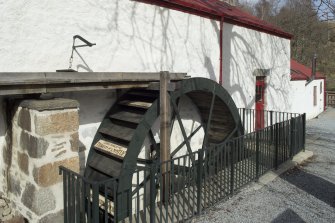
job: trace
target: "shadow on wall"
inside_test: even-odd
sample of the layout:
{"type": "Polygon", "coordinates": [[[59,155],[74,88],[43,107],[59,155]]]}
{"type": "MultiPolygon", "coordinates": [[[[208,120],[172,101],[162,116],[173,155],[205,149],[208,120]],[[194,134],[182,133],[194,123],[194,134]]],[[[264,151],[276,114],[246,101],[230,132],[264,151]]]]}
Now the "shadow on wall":
{"type": "MultiPolygon", "coordinates": [[[[106,45],[113,46],[108,56],[109,60],[108,63],[112,64],[120,53],[130,53],[129,58],[136,58],[139,62],[141,71],[156,71],[167,70],[175,72],[183,72],[192,73],[196,75],[205,75],[215,81],[219,71],[216,65],[219,60],[219,35],[215,35],[216,43],[213,45],[206,30],[212,29],[214,33],[218,34],[218,25],[212,21],[212,26],[208,25],[207,19],[201,18],[195,20],[193,15],[188,15],[183,17],[177,16],[170,10],[138,2],[126,3],[123,1],[112,1],[107,4],[90,0],[86,0],[92,8],[104,12],[107,22],[104,28],[110,35],[105,37],[110,39],[106,45]],[[149,9],[147,15],[143,14],[143,7],[153,8],[153,14],[149,9]],[[207,74],[202,74],[197,68],[200,64],[202,68],[202,72],[206,70],[207,74]],[[218,54],[213,61],[213,49],[217,50],[218,54]],[[131,8],[124,9],[125,6],[131,6],[131,8]],[[124,10],[124,14],[119,13],[124,10]],[[198,33],[195,38],[194,33],[198,33]],[[134,51],[136,55],[131,55],[134,51]],[[182,61],[179,60],[182,56],[182,61]]],[[[89,27],[90,30],[98,31],[101,27],[89,27]]],[[[84,31],[88,27],[81,27],[84,31]]],[[[84,62],[85,66],[90,69],[88,65],[84,62]]]]}
{"type": "Polygon", "coordinates": [[[267,103],[271,110],[289,111],[290,105],[287,101],[289,94],[289,78],[284,78],[290,74],[281,73],[285,65],[282,60],[275,60],[282,54],[289,58],[289,57],[284,50],[285,48],[282,41],[277,38],[272,37],[269,38],[269,43],[264,42],[263,33],[255,32],[257,31],[245,32],[244,36],[233,30],[233,25],[228,25],[224,27],[224,35],[223,40],[225,43],[224,47],[228,47],[223,52],[224,85],[229,91],[231,95],[236,94],[239,96],[241,102],[240,106],[247,108],[253,108],[255,101],[255,85],[256,77],[252,74],[258,69],[268,69],[271,71],[269,76],[266,77],[267,85],[266,93],[267,103]],[[265,43],[269,45],[268,47],[264,47],[265,43]],[[228,39],[224,38],[231,37],[228,39]]]}
{"type": "Polygon", "coordinates": [[[80,71],[80,69],[83,69],[88,72],[93,72],[93,71],[86,62],[84,58],[82,56],[78,51],[76,48],[74,51],[79,57],[84,64],[78,64],[77,66],[77,70],[80,71]]]}
{"type": "Polygon", "coordinates": [[[100,123],[103,119],[107,112],[110,108],[115,102],[117,98],[116,91],[114,90],[98,90],[94,91],[86,91],[74,92],[60,93],[54,94],[55,97],[68,98],[79,101],[79,121],[80,125],[100,123]]]}

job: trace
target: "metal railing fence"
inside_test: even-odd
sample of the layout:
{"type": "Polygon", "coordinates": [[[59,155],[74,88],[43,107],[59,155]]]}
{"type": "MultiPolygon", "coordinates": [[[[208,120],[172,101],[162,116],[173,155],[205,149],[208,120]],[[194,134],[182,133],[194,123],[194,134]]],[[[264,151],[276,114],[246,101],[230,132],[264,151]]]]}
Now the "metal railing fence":
{"type": "Polygon", "coordinates": [[[326,94],[327,94],[326,99],[327,97],[327,103],[326,101],[327,106],[331,107],[335,107],[335,91],[327,91],[326,94]]]}
{"type": "MultiPolygon", "coordinates": [[[[219,201],[225,199],[234,194],[247,184],[256,180],[263,174],[290,159],[305,147],[305,133],[306,115],[272,112],[272,117],[264,124],[264,128],[254,131],[246,126],[252,125],[252,118],[242,120],[247,133],[222,144],[201,149],[195,152],[161,163],[153,163],[145,167],[141,167],[133,174],[130,188],[118,188],[118,178],[100,182],[91,182],[84,177],[63,167],[59,170],[63,174],[64,196],[64,222],[145,222],[181,222],[200,214],[204,210],[219,201]],[[164,168],[167,172],[161,173],[164,168]]],[[[248,109],[239,109],[248,117],[247,113],[252,111],[248,109]]],[[[271,112],[266,113],[271,117],[271,112]]]]}
{"type": "Polygon", "coordinates": [[[261,128],[259,129],[262,129],[273,125],[277,123],[286,121],[299,116],[301,114],[297,113],[293,113],[276,111],[260,110],[241,108],[239,108],[238,110],[241,118],[242,126],[244,127],[245,133],[245,134],[253,132],[257,130],[257,126],[258,124],[261,128]]]}

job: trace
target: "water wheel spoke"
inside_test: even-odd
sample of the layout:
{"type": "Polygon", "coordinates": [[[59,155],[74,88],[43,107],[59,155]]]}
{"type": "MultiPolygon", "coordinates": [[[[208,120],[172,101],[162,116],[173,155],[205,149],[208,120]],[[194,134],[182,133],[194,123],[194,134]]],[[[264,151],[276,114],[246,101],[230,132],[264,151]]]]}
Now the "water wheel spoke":
{"type": "MultiPolygon", "coordinates": [[[[178,152],[186,143],[186,141],[184,141],[171,153],[171,157],[174,157],[178,152]]],[[[200,125],[187,137],[188,142],[189,141],[190,141],[193,136],[204,126],[200,125]]]]}
{"type": "Polygon", "coordinates": [[[214,93],[213,92],[211,103],[209,112],[206,126],[204,139],[203,143],[202,148],[206,147],[208,143],[208,134],[210,127],[212,117],[215,101],[215,97],[216,97],[214,93]]]}
{"type": "MultiPolygon", "coordinates": [[[[184,141],[186,144],[187,149],[189,153],[190,154],[194,153],[193,152],[185,130],[184,126],[182,122],[181,116],[180,116],[178,108],[174,100],[172,100],[172,104],[173,110],[177,119],[179,125],[184,139],[184,141]]],[[[192,161],[192,163],[195,163],[195,160],[193,156],[190,156],[190,157],[192,161]]]]}
{"type": "Polygon", "coordinates": [[[154,150],[156,152],[156,156],[155,157],[153,156],[151,157],[152,159],[157,158],[157,154],[159,154],[160,150],[159,146],[158,146],[153,134],[151,129],[150,128],[148,135],[149,135],[149,139],[152,146],[153,146],[153,151],[152,149],[151,154],[152,154],[154,150]]]}

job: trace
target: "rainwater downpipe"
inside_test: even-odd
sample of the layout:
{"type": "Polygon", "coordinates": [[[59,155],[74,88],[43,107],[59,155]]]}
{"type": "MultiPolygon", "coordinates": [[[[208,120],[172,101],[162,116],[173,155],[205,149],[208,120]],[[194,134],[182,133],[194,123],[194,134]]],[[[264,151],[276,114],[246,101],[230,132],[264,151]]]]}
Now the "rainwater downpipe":
{"type": "Polygon", "coordinates": [[[220,20],[220,35],[219,39],[220,38],[219,42],[220,44],[219,43],[220,51],[220,67],[219,80],[219,84],[222,85],[223,83],[223,31],[224,17],[222,16],[220,20]]]}

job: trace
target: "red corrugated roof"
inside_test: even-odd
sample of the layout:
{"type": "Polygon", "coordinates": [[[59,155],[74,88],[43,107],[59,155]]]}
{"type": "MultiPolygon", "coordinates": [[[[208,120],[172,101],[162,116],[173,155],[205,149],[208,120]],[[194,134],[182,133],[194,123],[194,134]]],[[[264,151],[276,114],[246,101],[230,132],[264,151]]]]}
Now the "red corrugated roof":
{"type": "MultiPolygon", "coordinates": [[[[312,76],[312,69],[304,65],[299,63],[296,61],[292,59],[291,60],[291,80],[309,80],[312,76]]],[[[315,79],[324,79],[325,77],[325,76],[318,72],[316,72],[316,76],[315,79]]]]}
{"type": "Polygon", "coordinates": [[[278,36],[290,39],[294,36],[289,33],[285,32],[281,29],[254,16],[250,14],[245,12],[237,7],[228,4],[219,0],[137,0],[139,1],[179,10],[184,11],[191,13],[200,15],[214,19],[219,19],[224,18],[225,22],[234,24],[242,26],[256,30],[261,31],[278,36]]]}

